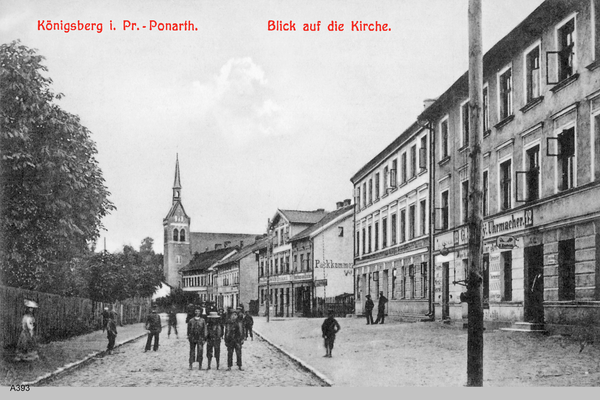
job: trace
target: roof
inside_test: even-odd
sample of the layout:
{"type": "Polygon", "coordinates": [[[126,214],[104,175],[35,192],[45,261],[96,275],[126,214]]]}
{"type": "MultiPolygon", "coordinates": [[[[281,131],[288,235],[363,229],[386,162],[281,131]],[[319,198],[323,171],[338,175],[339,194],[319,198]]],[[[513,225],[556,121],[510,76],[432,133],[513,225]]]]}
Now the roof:
{"type": "Polygon", "coordinates": [[[376,167],[379,163],[397,150],[403,143],[407,141],[416,133],[422,128],[418,122],[414,122],[411,126],[402,133],[390,144],[383,150],[363,166],[350,180],[354,184],[363,177],[369,172],[376,167]]]}
{"type": "Polygon", "coordinates": [[[173,203],[173,204],[167,215],[164,219],[165,220],[169,219],[170,218],[174,215],[176,211],[178,206],[181,207],[182,211],[186,218],[190,219],[189,218],[180,200],[178,200],[173,203]]]}
{"type": "Polygon", "coordinates": [[[221,249],[209,251],[201,253],[195,253],[193,258],[188,265],[180,269],[180,272],[191,271],[197,271],[201,272],[207,270],[211,266],[232,252],[240,248],[235,246],[233,247],[223,248],[221,249]]]}
{"type": "Polygon", "coordinates": [[[236,254],[221,260],[214,264],[216,267],[238,261],[253,253],[258,250],[263,248],[267,246],[268,239],[265,237],[252,244],[244,247],[238,250],[236,254]]]}
{"type": "MultiPolygon", "coordinates": [[[[518,52],[523,51],[525,47],[539,39],[543,31],[550,25],[557,23],[574,10],[576,5],[584,3],[576,0],[546,0],[509,33],[494,45],[483,57],[483,69],[484,77],[488,76],[510,62],[518,52]]],[[[468,97],[468,70],[430,106],[419,115],[418,120],[423,121],[435,119],[449,104],[453,104],[458,99],[464,99],[468,97]]]]}
{"type": "Polygon", "coordinates": [[[299,233],[290,239],[290,241],[295,241],[307,238],[324,226],[333,221],[339,218],[348,212],[354,210],[354,206],[353,204],[345,206],[338,209],[329,213],[324,217],[316,223],[304,230],[299,233]]]}
{"type": "Polygon", "coordinates": [[[327,213],[324,209],[320,209],[312,211],[286,210],[279,209],[278,212],[282,214],[290,223],[305,224],[313,224],[317,222],[324,217],[327,213]]]}
{"type": "Polygon", "coordinates": [[[180,189],[181,187],[180,178],[180,174],[178,158],[178,153],[176,159],[176,163],[175,176],[173,189],[180,189]]]}

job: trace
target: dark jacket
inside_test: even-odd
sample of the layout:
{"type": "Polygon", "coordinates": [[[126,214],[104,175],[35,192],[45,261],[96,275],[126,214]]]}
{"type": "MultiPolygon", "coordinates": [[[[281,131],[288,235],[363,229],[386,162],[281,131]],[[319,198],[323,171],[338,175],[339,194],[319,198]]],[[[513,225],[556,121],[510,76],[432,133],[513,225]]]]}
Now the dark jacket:
{"type": "Polygon", "coordinates": [[[190,342],[197,343],[202,343],[206,341],[207,335],[207,328],[206,323],[202,317],[197,319],[193,318],[188,322],[187,329],[187,335],[190,342]]]}
{"type": "Polygon", "coordinates": [[[388,301],[388,300],[385,296],[381,295],[379,298],[378,306],[378,310],[383,310],[385,309],[385,305],[388,301]]]}
{"type": "Polygon", "coordinates": [[[252,316],[248,314],[249,315],[244,316],[243,323],[244,327],[252,327],[254,322],[252,316]]]}
{"type": "Polygon", "coordinates": [[[208,323],[207,334],[207,340],[212,342],[221,340],[223,336],[223,329],[221,325],[220,320],[215,320],[208,323]]]}
{"type": "Polygon", "coordinates": [[[156,313],[152,313],[147,316],[145,325],[146,329],[153,333],[160,333],[162,329],[162,323],[160,315],[156,313]]]}
{"type": "Polygon", "coordinates": [[[234,321],[228,320],[225,325],[224,339],[226,346],[231,346],[240,345],[244,342],[243,328],[242,324],[238,321],[234,321]]]}
{"type": "Polygon", "coordinates": [[[176,325],[177,323],[177,316],[175,312],[174,311],[170,311],[168,314],[168,321],[170,325],[176,325]]]}
{"type": "Polygon", "coordinates": [[[106,330],[107,328],[107,336],[111,336],[116,337],[117,335],[117,326],[115,320],[116,319],[109,318],[107,321],[106,330]]]}
{"type": "Polygon", "coordinates": [[[326,318],[322,325],[322,333],[324,338],[327,338],[334,339],[337,332],[341,329],[339,324],[335,318],[333,317],[330,317],[326,318]]]}
{"type": "Polygon", "coordinates": [[[374,308],[374,301],[373,303],[372,299],[367,299],[365,305],[365,310],[368,312],[373,310],[374,308]]]}

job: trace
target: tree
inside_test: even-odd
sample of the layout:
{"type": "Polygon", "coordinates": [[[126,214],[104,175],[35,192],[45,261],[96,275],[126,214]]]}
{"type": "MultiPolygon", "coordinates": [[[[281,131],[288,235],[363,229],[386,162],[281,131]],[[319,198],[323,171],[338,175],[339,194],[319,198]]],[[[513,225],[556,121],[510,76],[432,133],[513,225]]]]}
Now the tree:
{"type": "Polygon", "coordinates": [[[55,103],[63,94],[54,94],[50,88],[52,81],[41,73],[48,70],[42,63],[43,57],[34,50],[15,42],[0,45],[0,241],[0,279],[4,284],[38,290],[64,291],[70,288],[46,285],[54,275],[65,276],[58,283],[64,282],[73,268],[72,261],[89,253],[89,245],[96,240],[102,227],[101,219],[116,207],[108,199],[110,194],[105,186],[101,170],[95,158],[97,151],[89,130],[81,125],[78,117],[63,110],[55,103]]]}

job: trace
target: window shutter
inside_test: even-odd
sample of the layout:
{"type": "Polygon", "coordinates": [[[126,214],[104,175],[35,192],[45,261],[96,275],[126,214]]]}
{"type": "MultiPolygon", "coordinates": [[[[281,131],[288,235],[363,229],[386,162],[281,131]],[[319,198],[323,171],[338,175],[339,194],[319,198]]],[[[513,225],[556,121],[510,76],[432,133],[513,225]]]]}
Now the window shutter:
{"type": "Polygon", "coordinates": [[[554,85],[560,82],[560,78],[559,64],[560,56],[561,51],[547,51],[546,54],[546,83],[549,85],[554,85]]]}

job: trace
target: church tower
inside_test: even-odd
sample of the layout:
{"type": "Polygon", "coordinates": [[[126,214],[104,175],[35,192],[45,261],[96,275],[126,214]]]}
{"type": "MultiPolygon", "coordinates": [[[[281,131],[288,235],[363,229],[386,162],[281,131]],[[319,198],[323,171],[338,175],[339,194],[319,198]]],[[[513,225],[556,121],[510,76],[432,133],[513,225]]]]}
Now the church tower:
{"type": "Polygon", "coordinates": [[[178,154],[176,158],[175,177],[173,187],[172,205],[167,215],[163,220],[164,236],[164,273],[167,283],[175,288],[180,286],[180,280],[179,270],[188,264],[191,259],[190,232],[190,219],[183,207],[181,200],[181,186],[178,154]]]}

